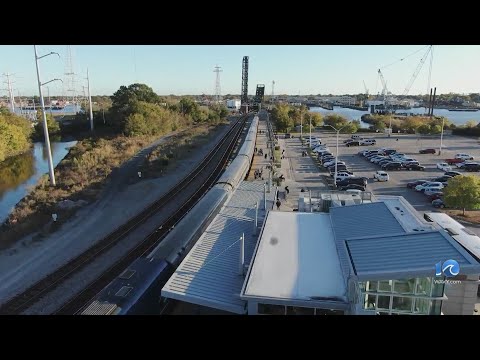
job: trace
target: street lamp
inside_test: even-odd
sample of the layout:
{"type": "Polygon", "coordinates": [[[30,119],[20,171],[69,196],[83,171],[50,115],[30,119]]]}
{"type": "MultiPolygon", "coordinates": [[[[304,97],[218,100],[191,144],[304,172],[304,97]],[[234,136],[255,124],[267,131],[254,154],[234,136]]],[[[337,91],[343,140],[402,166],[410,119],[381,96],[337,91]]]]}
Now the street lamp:
{"type": "Polygon", "coordinates": [[[47,153],[49,170],[50,182],[51,185],[54,186],[56,185],[55,180],[51,149],[48,131],[44,102],[42,90],[42,86],[48,83],[60,79],[55,79],[42,84],[40,80],[40,72],[39,67],[38,60],[42,58],[53,54],[57,54],[61,58],[59,54],[55,52],[51,52],[48,54],[42,56],[38,56],[37,52],[36,45],[34,45],[34,50],[36,66],[37,76],[39,91],[40,101],[42,112],[45,141],[47,148],[47,153]]]}
{"type": "Polygon", "coordinates": [[[442,124],[441,131],[440,144],[439,155],[441,155],[441,153],[443,145],[443,141],[444,125],[444,121],[445,117],[442,117],[442,124]]]}
{"type": "Polygon", "coordinates": [[[309,148],[310,148],[312,144],[311,135],[311,114],[309,117],[309,148]]]}
{"type": "Polygon", "coordinates": [[[330,127],[333,129],[337,132],[336,141],[336,150],[335,167],[334,184],[336,188],[337,175],[338,157],[338,149],[339,137],[339,133],[346,125],[338,129],[337,129],[331,125],[325,125],[330,127]]]}

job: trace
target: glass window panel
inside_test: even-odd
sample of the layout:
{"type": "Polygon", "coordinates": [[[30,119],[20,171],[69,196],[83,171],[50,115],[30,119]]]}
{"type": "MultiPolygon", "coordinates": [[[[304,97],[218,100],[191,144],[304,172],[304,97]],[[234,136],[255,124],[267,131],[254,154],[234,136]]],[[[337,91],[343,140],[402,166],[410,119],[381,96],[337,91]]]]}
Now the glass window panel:
{"type": "Polygon", "coordinates": [[[415,278],[410,279],[394,280],[394,291],[395,293],[408,294],[413,294],[415,289],[415,278]]]}
{"type": "Polygon", "coordinates": [[[381,311],[377,312],[377,315],[389,315],[389,312],[379,312],[381,311]]]}
{"type": "Polygon", "coordinates": [[[367,282],[366,283],[366,290],[372,292],[376,292],[377,290],[377,281],[369,281],[367,282]]]}
{"type": "Polygon", "coordinates": [[[412,301],[412,299],[411,298],[395,296],[393,298],[392,310],[398,310],[407,311],[411,311],[412,301]]]}
{"type": "Polygon", "coordinates": [[[391,292],[392,290],[392,280],[388,280],[384,281],[379,281],[378,287],[378,291],[385,292],[391,292]]]}
{"type": "Polygon", "coordinates": [[[427,277],[428,278],[419,278],[418,281],[416,292],[416,294],[421,295],[430,296],[431,284],[431,278],[427,277]]]}
{"type": "Polygon", "coordinates": [[[365,294],[364,310],[365,309],[367,309],[374,310],[375,308],[376,295],[369,294],[365,294]]]}
{"type": "Polygon", "coordinates": [[[281,305],[263,304],[258,304],[258,312],[259,314],[278,315],[285,315],[285,306],[281,305]]]}
{"type": "Polygon", "coordinates": [[[442,302],[441,300],[433,300],[431,303],[430,315],[439,315],[441,314],[441,310],[442,302]]]}
{"type": "Polygon", "coordinates": [[[378,301],[377,308],[380,309],[389,309],[390,307],[390,296],[388,296],[378,295],[378,301]]]}
{"type": "Polygon", "coordinates": [[[365,283],[366,284],[365,282],[360,282],[358,283],[359,289],[362,293],[363,292],[365,291],[365,285],[366,287],[365,283]]]}
{"type": "Polygon", "coordinates": [[[444,292],[444,284],[440,283],[436,283],[434,282],[433,284],[432,297],[439,297],[443,296],[444,292]]]}
{"type": "Polygon", "coordinates": [[[299,307],[287,306],[287,315],[314,315],[315,309],[313,308],[299,307]]]}
{"type": "Polygon", "coordinates": [[[430,300],[426,299],[415,299],[414,312],[415,313],[424,314],[428,314],[429,310],[429,308],[430,300]]]}

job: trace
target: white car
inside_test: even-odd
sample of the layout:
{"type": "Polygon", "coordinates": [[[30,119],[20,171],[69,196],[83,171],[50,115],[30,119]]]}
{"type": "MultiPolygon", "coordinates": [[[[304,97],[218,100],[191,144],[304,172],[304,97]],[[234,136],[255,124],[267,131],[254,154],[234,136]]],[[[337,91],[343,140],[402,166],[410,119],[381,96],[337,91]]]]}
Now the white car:
{"type": "MultiPolygon", "coordinates": [[[[329,167],[335,165],[335,160],[333,160],[328,162],[327,162],[322,165],[325,167],[329,167]]],[[[339,160],[338,165],[343,164],[341,165],[346,165],[345,162],[341,161],[340,162],[339,160]]]]}
{"type": "Polygon", "coordinates": [[[474,160],[474,157],[468,154],[463,153],[459,153],[455,155],[455,159],[472,160],[474,160]]]}
{"type": "Polygon", "coordinates": [[[343,180],[349,177],[353,177],[354,176],[347,173],[338,173],[336,178],[336,182],[342,181],[343,180]]]}
{"type": "Polygon", "coordinates": [[[376,140],[374,139],[365,139],[360,141],[360,145],[365,146],[371,145],[375,145],[376,144],[376,140]]]}
{"type": "Polygon", "coordinates": [[[380,171],[376,171],[376,173],[374,175],[374,180],[381,181],[387,181],[389,180],[389,176],[387,172],[378,170],[380,171]]]}
{"type": "Polygon", "coordinates": [[[436,189],[440,190],[444,188],[444,185],[440,182],[426,182],[426,183],[419,185],[416,186],[415,189],[417,191],[423,192],[428,189],[436,189]]]}
{"type": "Polygon", "coordinates": [[[447,171],[451,171],[452,169],[452,168],[448,163],[444,162],[440,163],[437,163],[436,167],[441,170],[445,172],[447,171]]]}

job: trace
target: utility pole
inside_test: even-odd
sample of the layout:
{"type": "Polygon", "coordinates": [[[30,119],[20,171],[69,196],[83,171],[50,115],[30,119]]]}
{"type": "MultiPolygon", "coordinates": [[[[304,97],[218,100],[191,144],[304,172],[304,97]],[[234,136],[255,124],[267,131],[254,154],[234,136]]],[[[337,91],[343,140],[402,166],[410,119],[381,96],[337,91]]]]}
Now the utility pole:
{"type": "Polygon", "coordinates": [[[36,45],[34,45],[34,49],[36,68],[39,91],[40,103],[42,111],[43,125],[44,130],[45,142],[47,149],[48,164],[49,168],[50,183],[51,187],[56,185],[53,165],[51,149],[48,130],[46,115],[45,109],[42,88],[41,86],[53,81],[59,80],[61,79],[54,79],[42,84],[40,78],[40,72],[39,67],[38,60],[49,55],[56,54],[60,57],[59,53],[51,52],[48,54],[39,57],[37,53],[36,45]]]}
{"type": "Polygon", "coordinates": [[[89,76],[88,67],[87,70],[87,86],[89,102],[89,108],[90,122],[90,126],[92,132],[94,129],[93,118],[93,114],[92,105],[90,87],[89,76]]]}

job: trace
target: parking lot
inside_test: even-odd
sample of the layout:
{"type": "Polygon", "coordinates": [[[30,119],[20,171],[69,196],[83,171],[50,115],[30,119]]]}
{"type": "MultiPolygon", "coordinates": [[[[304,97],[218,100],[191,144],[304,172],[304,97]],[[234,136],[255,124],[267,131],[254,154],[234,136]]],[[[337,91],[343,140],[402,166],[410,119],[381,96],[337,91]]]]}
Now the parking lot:
{"type": "MultiPolygon", "coordinates": [[[[355,176],[363,176],[369,179],[367,189],[375,194],[403,196],[419,211],[431,211],[433,207],[427,197],[423,194],[407,188],[406,184],[411,181],[420,180],[429,180],[444,174],[444,172],[436,168],[436,164],[448,158],[454,158],[456,153],[466,153],[474,156],[475,160],[480,160],[480,146],[478,140],[450,135],[443,138],[442,154],[438,156],[438,150],[440,146],[440,137],[421,137],[414,135],[393,135],[389,138],[384,134],[366,133],[361,135],[365,138],[373,138],[378,142],[373,146],[356,146],[348,147],[342,142],[352,136],[348,134],[339,134],[339,159],[345,162],[349,170],[354,172],[355,176]],[[364,157],[357,153],[363,150],[383,148],[381,147],[389,147],[418,160],[421,165],[425,166],[425,171],[409,171],[403,170],[397,171],[389,170],[390,180],[386,182],[373,182],[373,175],[377,170],[381,170],[380,166],[372,163],[364,157]],[[437,154],[419,154],[419,150],[423,148],[436,148],[437,154]]],[[[331,153],[335,156],[336,146],[336,133],[317,132],[311,134],[321,139],[322,143],[327,145],[331,153]]],[[[452,170],[463,172],[463,170],[459,170],[452,164],[452,170]]],[[[478,172],[466,172],[466,174],[474,174],[479,177],[478,172]]]]}

